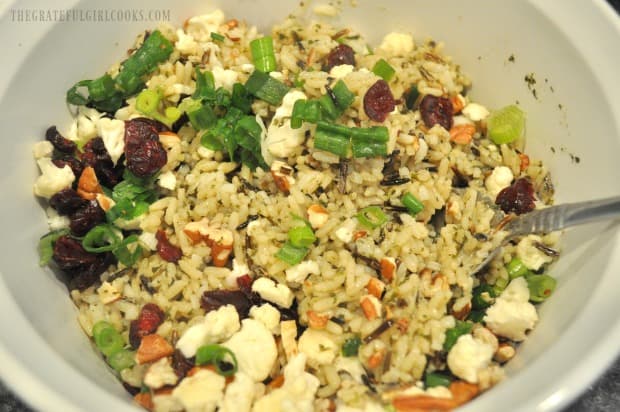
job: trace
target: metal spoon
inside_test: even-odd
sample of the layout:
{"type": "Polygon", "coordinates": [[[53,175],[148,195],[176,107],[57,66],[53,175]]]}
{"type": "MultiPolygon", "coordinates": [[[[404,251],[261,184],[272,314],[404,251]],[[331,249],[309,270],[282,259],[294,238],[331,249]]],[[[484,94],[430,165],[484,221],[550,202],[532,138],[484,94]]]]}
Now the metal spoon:
{"type": "Polygon", "coordinates": [[[531,234],[538,234],[547,233],[582,224],[604,220],[611,220],[620,217],[620,196],[591,201],[563,204],[533,211],[510,219],[501,229],[508,232],[502,243],[492,250],[482,262],[472,271],[472,275],[476,274],[488,264],[500,251],[502,247],[514,238],[531,234]]]}

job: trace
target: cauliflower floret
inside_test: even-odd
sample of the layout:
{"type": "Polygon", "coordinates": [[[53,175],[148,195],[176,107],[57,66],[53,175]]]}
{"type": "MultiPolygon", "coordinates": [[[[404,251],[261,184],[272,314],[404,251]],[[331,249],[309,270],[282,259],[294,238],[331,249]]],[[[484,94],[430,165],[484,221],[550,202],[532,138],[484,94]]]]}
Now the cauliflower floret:
{"type": "Polygon", "coordinates": [[[313,405],[313,401],[317,390],[320,384],[319,380],[313,375],[305,371],[306,356],[302,353],[291,358],[284,369],[284,384],[279,388],[272,391],[268,394],[257,400],[253,408],[253,412],[305,411],[310,412],[314,410],[313,405]]]}
{"type": "Polygon", "coordinates": [[[479,104],[475,103],[469,103],[462,109],[462,113],[468,118],[474,122],[479,121],[486,119],[490,114],[487,108],[479,104]]]}
{"type": "Polygon", "coordinates": [[[254,306],[251,308],[249,313],[250,317],[261,322],[264,326],[274,334],[278,334],[279,329],[280,317],[280,312],[270,304],[266,303],[260,306],[254,306]]]}
{"type": "Polygon", "coordinates": [[[526,337],[526,332],[534,327],[538,320],[536,309],[529,301],[529,290],[525,278],[520,277],[511,281],[508,286],[496,300],[494,304],[487,309],[487,313],[484,318],[487,328],[497,335],[505,337],[515,341],[523,341],[526,337]]]}
{"type": "Polygon", "coordinates": [[[544,264],[549,263],[554,259],[552,257],[547,255],[535,246],[536,243],[542,243],[542,237],[535,235],[529,235],[519,241],[516,252],[518,257],[528,269],[537,270],[541,268],[544,264]]]}
{"type": "Polygon", "coordinates": [[[277,305],[288,309],[292,304],[294,299],[294,295],[288,286],[278,283],[271,279],[262,277],[255,280],[252,285],[252,291],[257,293],[264,299],[277,305]]]}
{"type": "Polygon", "coordinates": [[[413,37],[409,34],[403,33],[391,32],[384,37],[381,44],[379,48],[389,54],[396,55],[406,55],[412,52],[414,48],[414,42],[413,37]]]}
{"type": "Polygon", "coordinates": [[[44,140],[45,141],[40,141],[34,144],[33,149],[33,154],[36,159],[47,157],[51,157],[53,152],[54,148],[51,142],[44,140]]]}
{"type": "Polygon", "coordinates": [[[277,110],[267,130],[265,139],[263,143],[266,147],[267,151],[274,157],[284,158],[289,156],[295,152],[305,139],[305,133],[310,127],[306,122],[299,129],[291,129],[289,118],[291,117],[294,104],[297,100],[306,99],[306,95],[302,92],[298,90],[290,90],[284,97],[281,105],[277,110]]]}
{"type": "Polygon", "coordinates": [[[457,341],[448,354],[447,363],[452,373],[461,378],[471,383],[478,383],[478,372],[488,366],[493,356],[494,350],[493,346],[480,340],[473,338],[471,334],[467,334],[459,337],[457,341]]]}
{"type": "Polygon", "coordinates": [[[308,358],[309,363],[315,365],[324,365],[332,363],[334,360],[338,351],[338,347],[330,333],[320,330],[308,328],[304,332],[299,339],[298,346],[299,352],[305,353],[308,358]]]}
{"type": "Polygon", "coordinates": [[[191,377],[186,377],[172,392],[173,397],[178,400],[185,410],[189,412],[208,412],[215,411],[223,398],[223,391],[225,387],[226,379],[222,376],[212,371],[203,369],[199,371],[191,377]]]}
{"type": "Polygon", "coordinates": [[[300,283],[304,281],[310,274],[314,274],[318,275],[320,272],[319,266],[317,262],[312,260],[306,260],[296,265],[291,267],[285,271],[286,275],[286,282],[295,282],[300,283]]]}
{"type": "Polygon", "coordinates": [[[68,165],[61,168],[55,166],[50,157],[45,157],[37,160],[37,163],[40,169],[41,175],[37,179],[34,185],[34,191],[35,195],[46,198],[50,198],[55,194],[60,191],[71,186],[71,185],[75,179],[74,173],[68,165]]]}
{"type": "Polygon", "coordinates": [[[512,181],[514,176],[510,168],[503,166],[499,166],[494,168],[491,174],[487,177],[485,181],[485,185],[490,194],[494,200],[497,195],[505,188],[509,186],[512,181]]]}
{"type": "Polygon", "coordinates": [[[241,330],[236,333],[227,341],[221,344],[234,353],[238,363],[238,370],[248,375],[256,382],[260,382],[267,378],[277,358],[278,354],[274,337],[268,329],[260,322],[256,320],[247,318],[243,320],[241,330]]]}
{"type": "Polygon", "coordinates": [[[226,389],[223,400],[217,412],[250,412],[255,393],[255,385],[253,380],[249,376],[242,372],[236,372],[233,382],[226,386],[226,389]]]}
{"type": "Polygon", "coordinates": [[[168,358],[163,358],[150,365],[144,377],[144,384],[152,389],[157,389],[167,385],[174,385],[178,382],[178,377],[170,364],[168,358]]]}
{"type": "Polygon", "coordinates": [[[240,329],[239,317],[237,311],[233,305],[225,305],[214,311],[207,313],[204,318],[204,321],[188,328],[178,341],[176,347],[188,358],[193,357],[199,347],[206,344],[220,342],[230,337],[240,329]]]}
{"type": "Polygon", "coordinates": [[[102,139],[105,147],[109,154],[115,166],[119,159],[124,154],[125,144],[124,136],[125,134],[125,125],[124,121],[106,118],[101,118],[97,124],[98,132],[102,139]]]}

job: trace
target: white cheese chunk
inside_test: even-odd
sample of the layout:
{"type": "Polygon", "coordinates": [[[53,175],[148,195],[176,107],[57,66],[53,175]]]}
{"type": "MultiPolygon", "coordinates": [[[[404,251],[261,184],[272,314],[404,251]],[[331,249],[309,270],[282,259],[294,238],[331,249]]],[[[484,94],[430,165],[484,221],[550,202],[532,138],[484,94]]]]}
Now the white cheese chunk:
{"type": "Polygon", "coordinates": [[[195,40],[192,35],[185,33],[182,29],[178,29],[176,33],[178,39],[175,43],[175,47],[181,54],[188,55],[199,55],[202,51],[199,45],[195,40]]]}
{"type": "Polygon", "coordinates": [[[143,383],[151,389],[157,389],[167,385],[174,385],[178,382],[178,377],[170,364],[169,358],[162,358],[149,366],[147,372],[145,373],[143,383]]]}
{"type": "Polygon", "coordinates": [[[210,37],[211,32],[218,32],[219,28],[224,23],[225,16],[222,10],[218,9],[210,13],[193,17],[188,20],[186,31],[195,39],[203,42],[211,40],[210,37]]]}
{"type": "Polygon", "coordinates": [[[304,332],[299,339],[298,346],[298,351],[304,353],[308,357],[308,361],[315,366],[330,364],[334,361],[339,348],[330,333],[325,331],[309,328],[304,331],[304,332]]]}
{"type": "Polygon", "coordinates": [[[226,305],[221,307],[217,310],[208,312],[204,317],[204,321],[188,328],[177,342],[176,347],[182,352],[185,357],[189,358],[195,355],[199,347],[209,343],[218,343],[228,338],[238,331],[240,327],[239,318],[237,311],[233,305],[226,305]]]}
{"type": "Polygon", "coordinates": [[[255,280],[252,285],[252,290],[260,295],[264,299],[277,305],[288,309],[293,303],[294,296],[289,287],[281,283],[277,283],[273,280],[265,277],[262,277],[255,280]]]}
{"type": "Polygon", "coordinates": [[[536,243],[542,243],[542,237],[535,235],[528,235],[519,241],[517,245],[517,256],[527,268],[535,271],[540,269],[545,264],[550,263],[553,259],[535,246],[536,243]]]}
{"type": "Polygon", "coordinates": [[[57,211],[51,207],[46,208],[47,221],[50,231],[61,229],[68,228],[70,223],[70,219],[66,216],[59,215],[57,211]]]}
{"type": "Polygon", "coordinates": [[[40,141],[34,144],[33,149],[33,154],[35,159],[38,159],[46,157],[51,157],[53,152],[54,148],[51,142],[44,140],[45,141],[40,141]]]}
{"type": "Polygon", "coordinates": [[[172,392],[172,396],[179,401],[187,412],[212,412],[216,410],[223,398],[223,392],[226,381],[224,377],[210,370],[202,369],[192,376],[184,378],[181,382],[172,392]]]}
{"type": "Polygon", "coordinates": [[[124,136],[125,134],[125,125],[124,121],[106,118],[101,118],[97,124],[98,132],[102,139],[105,147],[109,154],[115,166],[119,159],[124,154],[125,142],[124,136]]]}
{"type": "Polygon", "coordinates": [[[336,80],[341,79],[345,77],[354,71],[354,65],[343,64],[342,65],[338,65],[333,67],[330,71],[329,76],[335,79],[336,80]]]}
{"type": "Polygon", "coordinates": [[[319,266],[317,262],[312,260],[306,260],[296,265],[291,267],[285,271],[286,275],[286,281],[300,283],[304,281],[310,274],[314,274],[318,275],[320,272],[319,266]]]}
{"type": "Polygon", "coordinates": [[[170,190],[174,190],[176,188],[177,180],[175,174],[171,171],[166,171],[168,172],[161,173],[158,178],[158,185],[163,188],[170,190]]]}
{"type": "Polygon", "coordinates": [[[220,67],[213,67],[212,71],[216,88],[222,87],[227,90],[232,92],[233,85],[237,82],[238,74],[236,71],[232,70],[224,69],[220,67]]]}
{"type": "Polygon", "coordinates": [[[510,168],[503,166],[499,166],[494,168],[491,174],[487,177],[485,181],[485,185],[490,194],[494,200],[497,195],[505,188],[509,186],[514,178],[514,176],[510,168]]]}
{"type": "Polygon", "coordinates": [[[478,383],[478,372],[488,366],[493,356],[494,350],[491,345],[480,340],[474,339],[470,333],[459,337],[457,341],[448,353],[447,362],[449,368],[454,375],[471,383],[478,383]]]}
{"type": "Polygon", "coordinates": [[[226,386],[224,397],[219,409],[218,412],[250,412],[256,391],[254,381],[246,374],[242,372],[237,372],[234,376],[234,380],[226,386]]]}
{"type": "Polygon", "coordinates": [[[306,95],[302,92],[298,90],[290,90],[284,97],[281,106],[276,109],[276,112],[266,132],[266,136],[263,143],[271,156],[279,158],[284,158],[290,156],[298,149],[305,139],[305,133],[310,127],[306,122],[299,129],[292,129],[290,125],[290,119],[295,101],[302,99],[306,99],[306,95]]]}
{"type": "Polygon", "coordinates": [[[414,42],[413,37],[409,34],[403,33],[391,32],[384,37],[381,44],[379,48],[389,54],[403,56],[408,54],[412,52],[414,48],[414,42]]]}
{"type": "Polygon", "coordinates": [[[252,306],[249,313],[250,317],[260,322],[270,331],[274,334],[278,334],[279,330],[280,316],[280,312],[270,304],[266,303],[260,306],[252,306]]]}
{"type": "Polygon", "coordinates": [[[354,231],[357,225],[356,220],[352,219],[347,219],[335,232],[335,237],[344,243],[347,243],[353,240],[354,231]]]}
{"type": "Polygon", "coordinates": [[[248,318],[243,320],[241,330],[236,333],[227,341],[221,344],[233,352],[238,362],[238,370],[248,375],[256,382],[260,382],[267,378],[276,360],[278,354],[275,340],[271,332],[260,322],[253,319],[248,318]]]}
{"type": "Polygon", "coordinates": [[[466,117],[475,122],[480,121],[485,119],[490,115],[489,110],[485,107],[477,103],[468,103],[462,110],[462,112],[466,117]]]}
{"type": "Polygon", "coordinates": [[[487,328],[491,330],[494,334],[516,341],[523,341],[526,337],[526,332],[534,327],[538,320],[538,317],[535,306],[529,302],[529,290],[525,278],[520,277],[511,281],[508,286],[496,300],[494,304],[487,309],[487,313],[484,319],[487,328]]]}
{"type": "Polygon", "coordinates": [[[37,163],[41,172],[34,185],[34,191],[35,195],[46,198],[50,198],[55,194],[60,191],[71,186],[72,183],[75,179],[73,172],[69,166],[67,165],[61,168],[55,166],[50,157],[44,157],[37,160],[37,163]]]}

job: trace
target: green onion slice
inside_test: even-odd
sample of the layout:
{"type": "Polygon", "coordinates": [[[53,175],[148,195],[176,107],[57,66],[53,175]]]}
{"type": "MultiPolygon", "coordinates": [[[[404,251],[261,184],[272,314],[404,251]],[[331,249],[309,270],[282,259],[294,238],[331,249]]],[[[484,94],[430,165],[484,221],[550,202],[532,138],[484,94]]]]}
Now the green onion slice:
{"type": "Polygon", "coordinates": [[[289,230],[288,235],[290,243],[294,246],[299,248],[311,246],[316,240],[316,236],[311,228],[305,225],[295,227],[289,230]]]}
{"type": "Polygon", "coordinates": [[[292,266],[297,264],[301,262],[305,257],[308,254],[309,250],[307,247],[297,247],[293,245],[289,242],[286,242],[282,247],[276,254],[275,256],[279,259],[292,266]]]}
{"type": "Polygon", "coordinates": [[[394,76],[396,72],[394,68],[384,59],[379,59],[375,64],[372,69],[373,73],[382,78],[388,83],[394,76]]]}
{"type": "Polygon", "coordinates": [[[542,302],[551,296],[556,287],[557,283],[556,279],[555,279],[550,276],[545,274],[539,275],[532,275],[526,277],[527,282],[530,293],[530,301],[537,303],[542,302]]]}
{"type": "Polygon", "coordinates": [[[361,210],[356,216],[360,224],[365,227],[370,229],[374,229],[380,227],[388,221],[388,217],[382,210],[379,206],[370,206],[361,210]]]}
{"type": "Polygon", "coordinates": [[[487,308],[493,303],[496,296],[495,291],[493,287],[487,284],[482,284],[482,285],[475,287],[472,292],[472,298],[471,302],[473,310],[478,310],[487,308]]]}
{"type": "Polygon", "coordinates": [[[511,280],[521,276],[525,276],[532,273],[525,265],[522,260],[515,256],[506,266],[506,270],[511,280]]]}
{"type": "Polygon", "coordinates": [[[69,234],[69,229],[64,228],[52,231],[41,237],[38,244],[38,248],[40,257],[39,263],[41,267],[47,265],[53,256],[53,251],[54,245],[57,239],[61,237],[69,234]]]}
{"type": "Polygon", "coordinates": [[[254,40],[250,42],[250,46],[253,62],[257,70],[266,73],[276,70],[276,59],[273,46],[273,40],[271,36],[266,36],[254,40]]]}
{"type": "Polygon", "coordinates": [[[411,193],[407,192],[402,196],[401,201],[406,208],[410,214],[414,216],[423,210],[424,208],[423,204],[416,198],[411,193]]]}
{"type": "Polygon", "coordinates": [[[210,364],[214,365],[218,374],[226,377],[234,375],[238,369],[238,362],[233,352],[229,349],[223,346],[215,344],[210,344],[199,347],[196,353],[195,361],[196,365],[203,365],[210,364]]]}
{"type": "Polygon", "coordinates": [[[346,339],[342,346],[342,355],[345,357],[350,357],[357,356],[360,347],[362,343],[361,338],[356,336],[352,338],[346,339]]]}
{"type": "Polygon", "coordinates": [[[255,69],[248,79],[245,86],[249,93],[273,105],[279,105],[286,94],[290,88],[280,81],[273,78],[268,74],[255,69]]]}
{"type": "Polygon", "coordinates": [[[492,113],[487,120],[487,133],[489,138],[496,144],[508,144],[522,137],[525,129],[525,114],[517,105],[510,105],[492,113]]]}
{"type": "Polygon", "coordinates": [[[125,369],[132,368],[135,364],[135,353],[126,349],[121,349],[111,354],[107,359],[108,364],[115,370],[118,372],[120,372],[125,369]]]}
{"type": "Polygon", "coordinates": [[[449,351],[454,345],[460,336],[470,333],[473,327],[473,324],[469,322],[464,322],[456,319],[456,323],[455,327],[451,328],[446,331],[444,343],[443,347],[445,351],[449,351]]]}
{"type": "Polygon", "coordinates": [[[92,331],[94,340],[97,347],[106,357],[110,357],[113,354],[123,349],[125,343],[120,333],[110,324],[104,321],[98,321],[93,327],[92,331]]]}
{"type": "Polygon", "coordinates": [[[161,98],[160,94],[157,91],[146,89],[139,93],[136,99],[135,108],[140,112],[147,115],[156,112],[161,98]]]}
{"type": "Polygon", "coordinates": [[[449,387],[452,381],[450,376],[440,373],[436,372],[432,372],[426,374],[424,379],[425,387],[428,388],[439,386],[449,387]]]}
{"type": "Polygon", "coordinates": [[[210,35],[211,39],[215,41],[221,42],[225,40],[225,36],[219,33],[215,32],[211,32],[210,35]]]}

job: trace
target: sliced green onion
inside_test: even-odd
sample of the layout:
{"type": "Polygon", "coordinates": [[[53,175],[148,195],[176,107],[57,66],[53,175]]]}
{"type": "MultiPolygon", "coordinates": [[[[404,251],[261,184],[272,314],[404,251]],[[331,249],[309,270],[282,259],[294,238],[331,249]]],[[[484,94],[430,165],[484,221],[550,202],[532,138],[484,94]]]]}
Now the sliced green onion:
{"type": "Polygon", "coordinates": [[[250,48],[254,65],[255,65],[256,69],[266,73],[270,72],[276,69],[276,59],[273,47],[273,40],[271,36],[266,36],[254,40],[250,42],[250,48]]]}
{"type": "Polygon", "coordinates": [[[288,237],[291,244],[296,247],[308,247],[316,241],[316,237],[311,227],[304,225],[290,229],[288,233],[288,237]]]}
{"type": "Polygon", "coordinates": [[[487,120],[487,133],[489,138],[496,144],[508,144],[522,137],[525,127],[525,114],[517,105],[510,105],[492,113],[487,120]]]}
{"type": "Polygon", "coordinates": [[[292,266],[297,264],[301,262],[309,252],[309,249],[305,247],[297,247],[293,246],[290,242],[286,242],[282,247],[276,254],[275,256],[279,259],[292,266]]]}
{"type": "Polygon", "coordinates": [[[511,280],[523,276],[527,275],[531,272],[524,264],[520,258],[514,257],[506,266],[506,270],[511,280]]]}
{"type": "Polygon", "coordinates": [[[322,115],[328,119],[333,120],[337,119],[341,115],[333,100],[329,95],[322,95],[318,100],[320,104],[321,108],[322,115]]]}
{"type": "Polygon", "coordinates": [[[138,236],[134,234],[124,239],[112,252],[119,262],[128,267],[130,267],[134,265],[142,255],[142,249],[139,245],[134,243],[138,242],[138,236]],[[135,244],[135,248],[132,252],[128,247],[130,244],[135,244]]]}
{"type": "Polygon", "coordinates": [[[387,156],[387,144],[383,143],[370,143],[353,140],[351,146],[353,158],[358,158],[381,157],[387,156]]]}
{"type": "Polygon", "coordinates": [[[244,113],[249,114],[252,110],[252,97],[243,84],[239,83],[235,83],[233,86],[231,101],[232,106],[236,107],[244,113]]]}
{"type": "Polygon", "coordinates": [[[402,204],[406,207],[409,213],[414,216],[420,212],[424,209],[424,206],[412,193],[406,192],[401,199],[402,204]]]}
{"type": "Polygon", "coordinates": [[[125,369],[132,368],[135,364],[135,353],[126,349],[122,349],[111,354],[107,359],[108,364],[115,370],[118,372],[120,372],[125,369]]]}
{"type": "Polygon", "coordinates": [[[347,157],[349,154],[350,139],[347,135],[343,135],[339,133],[335,133],[328,128],[319,126],[322,124],[320,122],[315,133],[314,148],[318,150],[322,150],[333,153],[341,157],[347,157]]]}
{"type": "Polygon", "coordinates": [[[450,376],[441,373],[435,372],[426,373],[424,379],[425,387],[428,388],[440,386],[449,387],[452,381],[450,376]]]}
{"type": "Polygon", "coordinates": [[[273,78],[268,74],[255,69],[248,79],[245,86],[249,93],[273,105],[279,105],[289,89],[285,84],[273,78]]]}
{"type": "Polygon", "coordinates": [[[412,85],[405,93],[405,102],[406,106],[409,110],[413,110],[415,107],[420,94],[418,90],[417,85],[412,85]]]}
{"type": "Polygon", "coordinates": [[[293,108],[291,118],[291,128],[296,129],[300,128],[303,122],[317,123],[321,118],[321,107],[319,101],[315,100],[310,100],[300,99],[295,102],[293,108]]]}
{"type": "Polygon", "coordinates": [[[192,98],[198,100],[202,99],[211,102],[215,100],[215,82],[214,77],[212,72],[208,71],[201,72],[198,66],[195,69],[196,84],[196,88],[192,98]]]}
{"type": "Polygon", "coordinates": [[[225,40],[225,36],[219,33],[215,32],[211,32],[210,35],[211,39],[215,41],[221,42],[225,40]]]}
{"type": "Polygon", "coordinates": [[[379,206],[368,206],[360,211],[356,216],[360,224],[365,227],[370,229],[374,229],[380,227],[388,221],[388,217],[382,210],[379,206]]]}
{"type": "Polygon", "coordinates": [[[443,347],[445,351],[449,351],[454,345],[460,336],[470,333],[473,327],[473,324],[469,322],[464,322],[456,319],[456,323],[455,327],[448,329],[445,334],[445,338],[443,347]]]}
{"type": "Polygon", "coordinates": [[[486,315],[486,311],[484,310],[471,310],[467,317],[467,321],[469,321],[475,323],[482,323],[485,315],[486,315]]]}
{"type": "Polygon", "coordinates": [[[394,68],[384,59],[379,59],[375,64],[372,69],[373,73],[382,78],[388,83],[394,76],[396,72],[394,68]]]}
{"type": "Polygon", "coordinates": [[[362,343],[361,338],[356,336],[352,338],[346,339],[342,346],[342,355],[345,357],[352,357],[358,355],[359,348],[362,343]]]}
{"type": "Polygon", "coordinates": [[[94,340],[97,347],[107,358],[114,353],[122,350],[125,345],[125,343],[120,333],[110,324],[104,321],[98,321],[93,327],[92,331],[94,340]]]}
{"type": "Polygon", "coordinates": [[[484,309],[488,307],[493,303],[496,296],[493,287],[487,284],[483,284],[473,289],[472,294],[472,298],[471,302],[472,304],[472,308],[476,310],[484,309]]]}
{"type": "Polygon", "coordinates": [[[139,93],[136,99],[135,108],[140,112],[148,115],[157,111],[161,98],[160,94],[157,91],[146,89],[139,93]]]}
{"type": "Polygon", "coordinates": [[[556,287],[557,283],[556,279],[544,274],[539,275],[534,275],[526,277],[527,282],[530,293],[530,301],[537,303],[543,302],[545,300],[552,294],[556,287]]]}
{"type": "Polygon", "coordinates": [[[505,277],[498,277],[492,287],[495,294],[495,296],[499,296],[501,293],[507,286],[509,282],[509,278],[505,277]]]}
{"type": "Polygon", "coordinates": [[[347,87],[343,80],[339,80],[333,88],[332,91],[335,98],[335,104],[341,114],[345,110],[354,102],[355,96],[347,87]]]}
{"type": "Polygon", "coordinates": [[[217,121],[217,116],[210,105],[204,104],[197,109],[187,112],[187,115],[193,128],[197,131],[209,129],[215,125],[217,121]]]}
{"type": "Polygon", "coordinates": [[[383,143],[387,143],[389,139],[389,132],[386,126],[374,126],[373,127],[363,128],[351,128],[351,134],[354,141],[365,142],[383,143]]]}
{"type": "Polygon", "coordinates": [[[229,349],[223,346],[215,344],[200,346],[196,352],[195,363],[198,365],[213,364],[215,367],[218,374],[226,377],[234,375],[238,369],[238,365],[237,360],[233,352],[229,349]]]}
{"type": "Polygon", "coordinates": [[[122,240],[122,234],[119,230],[108,224],[101,224],[91,229],[84,237],[82,241],[82,246],[87,252],[98,253],[108,252],[116,249],[122,240]]]}
{"type": "Polygon", "coordinates": [[[53,256],[53,251],[54,245],[57,239],[61,237],[69,234],[69,229],[64,228],[52,231],[41,237],[38,244],[38,248],[40,257],[39,263],[41,267],[47,265],[53,256]]]}

